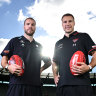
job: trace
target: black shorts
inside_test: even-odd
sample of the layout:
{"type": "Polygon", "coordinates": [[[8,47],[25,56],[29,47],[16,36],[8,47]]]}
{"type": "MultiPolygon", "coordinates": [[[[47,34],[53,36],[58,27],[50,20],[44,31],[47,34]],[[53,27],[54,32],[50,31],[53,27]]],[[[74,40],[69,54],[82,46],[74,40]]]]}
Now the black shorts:
{"type": "Polygon", "coordinates": [[[92,87],[90,86],[81,86],[74,85],[70,86],[66,86],[58,87],[57,88],[56,96],[93,96],[92,93],[93,95],[92,91],[92,87]]]}
{"type": "Polygon", "coordinates": [[[19,85],[12,84],[14,85],[9,85],[8,91],[6,96],[42,96],[41,87],[39,86],[23,85],[21,84],[22,85],[18,84],[19,85]]]}

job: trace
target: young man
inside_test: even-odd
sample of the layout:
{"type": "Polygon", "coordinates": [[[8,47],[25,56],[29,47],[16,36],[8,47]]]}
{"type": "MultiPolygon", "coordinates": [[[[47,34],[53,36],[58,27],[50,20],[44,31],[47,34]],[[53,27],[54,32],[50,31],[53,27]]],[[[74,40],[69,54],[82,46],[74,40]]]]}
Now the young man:
{"type": "Polygon", "coordinates": [[[40,76],[41,72],[47,68],[51,65],[51,61],[49,57],[47,58],[48,57],[43,57],[41,54],[42,47],[41,44],[40,44],[33,39],[33,35],[35,32],[36,27],[36,23],[34,19],[32,18],[27,18],[24,22],[24,32],[25,30],[24,36],[16,37],[11,39],[1,54],[2,56],[1,64],[3,68],[7,68],[5,69],[9,70],[10,74],[10,79],[9,88],[7,94],[7,96],[39,96],[43,95],[41,94],[40,83],[41,85],[40,80],[40,76]],[[23,59],[24,63],[24,74],[21,76],[20,77],[21,72],[21,68],[20,66],[15,64],[10,64],[9,66],[8,61],[12,55],[18,55],[23,59]],[[45,64],[41,67],[41,60],[43,60],[45,64]]]}
{"type": "Polygon", "coordinates": [[[92,90],[89,75],[89,71],[96,66],[96,46],[88,34],[84,33],[80,33],[76,31],[74,31],[75,22],[74,17],[73,15],[68,13],[63,15],[61,21],[62,19],[62,26],[65,32],[65,33],[64,37],[57,42],[55,46],[55,49],[54,54],[52,67],[53,71],[54,79],[55,83],[57,86],[57,96],[92,96],[92,90]],[[82,62],[76,62],[81,66],[75,65],[74,64],[71,68],[72,68],[72,72],[75,72],[74,76],[70,71],[70,61],[74,53],[78,51],[82,51],[84,54],[86,59],[86,63],[82,62]],[[89,65],[88,59],[88,55],[91,55],[92,57],[90,64],[89,65]]]}

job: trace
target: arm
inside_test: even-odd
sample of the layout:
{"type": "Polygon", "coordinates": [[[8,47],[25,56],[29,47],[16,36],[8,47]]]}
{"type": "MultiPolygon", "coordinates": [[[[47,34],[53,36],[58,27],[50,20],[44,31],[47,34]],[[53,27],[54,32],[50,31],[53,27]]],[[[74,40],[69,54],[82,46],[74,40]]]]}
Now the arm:
{"type": "Polygon", "coordinates": [[[57,86],[59,79],[58,71],[58,67],[54,61],[52,64],[52,68],[54,79],[54,81],[56,85],[57,86]]]}
{"type": "Polygon", "coordinates": [[[15,64],[13,64],[9,65],[8,62],[8,57],[7,56],[3,56],[1,62],[2,67],[5,68],[6,68],[7,64],[8,65],[7,70],[8,68],[9,72],[18,76],[20,75],[21,71],[21,67],[15,64]]]}
{"type": "Polygon", "coordinates": [[[40,68],[40,75],[42,72],[43,71],[49,67],[51,66],[51,61],[47,62],[43,63],[45,64],[40,68]]]}
{"type": "Polygon", "coordinates": [[[1,65],[4,69],[8,64],[8,57],[7,56],[3,56],[1,60],[1,65]]]}

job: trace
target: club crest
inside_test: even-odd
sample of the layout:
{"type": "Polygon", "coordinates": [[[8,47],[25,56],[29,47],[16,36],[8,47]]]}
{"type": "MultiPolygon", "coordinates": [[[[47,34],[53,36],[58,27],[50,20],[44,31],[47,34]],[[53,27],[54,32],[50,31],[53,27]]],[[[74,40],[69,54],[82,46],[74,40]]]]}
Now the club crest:
{"type": "Polygon", "coordinates": [[[78,40],[78,38],[74,39],[73,40],[73,41],[75,44],[78,40]]]}

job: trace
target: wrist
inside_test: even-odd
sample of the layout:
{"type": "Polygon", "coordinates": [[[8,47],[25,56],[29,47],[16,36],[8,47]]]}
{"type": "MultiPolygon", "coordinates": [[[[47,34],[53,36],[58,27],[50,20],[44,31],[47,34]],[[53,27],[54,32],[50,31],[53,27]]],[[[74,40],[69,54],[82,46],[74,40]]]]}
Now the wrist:
{"type": "Polygon", "coordinates": [[[43,67],[41,67],[40,70],[43,71],[43,67]]]}
{"type": "Polygon", "coordinates": [[[89,69],[89,72],[92,71],[92,66],[90,65],[88,65],[89,69]]]}
{"type": "Polygon", "coordinates": [[[54,78],[57,78],[58,76],[58,74],[54,74],[54,78]]]}
{"type": "Polygon", "coordinates": [[[5,67],[6,70],[8,71],[9,64],[8,63],[5,67]]]}

